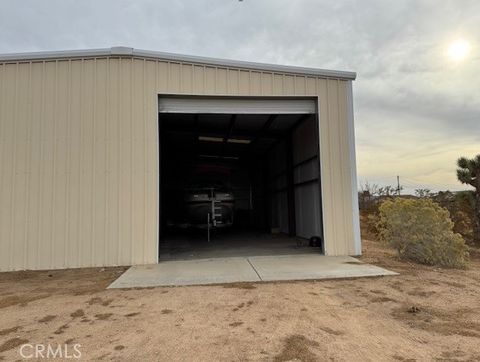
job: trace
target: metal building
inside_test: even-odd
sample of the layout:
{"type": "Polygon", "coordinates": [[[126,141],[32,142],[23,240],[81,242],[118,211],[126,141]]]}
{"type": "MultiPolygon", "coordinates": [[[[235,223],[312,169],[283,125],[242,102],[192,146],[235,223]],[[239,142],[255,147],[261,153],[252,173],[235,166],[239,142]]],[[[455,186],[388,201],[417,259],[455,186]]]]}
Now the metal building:
{"type": "Polygon", "coordinates": [[[361,251],[358,211],[352,100],[352,83],[356,73],[205,58],[117,47],[109,49],[0,55],[0,271],[158,263],[160,242],[169,219],[169,206],[163,201],[177,194],[161,185],[174,185],[188,178],[186,173],[172,176],[187,168],[176,157],[187,153],[196,159],[207,157],[241,162],[242,167],[230,167],[229,176],[242,187],[250,185],[249,194],[238,198],[238,220],[266,230],[305,239],[315,236],[323,238],[325,255],[359,255],[361,251]],[[249,198],[249,206],[242,208],[242,200],[249,198]]]}

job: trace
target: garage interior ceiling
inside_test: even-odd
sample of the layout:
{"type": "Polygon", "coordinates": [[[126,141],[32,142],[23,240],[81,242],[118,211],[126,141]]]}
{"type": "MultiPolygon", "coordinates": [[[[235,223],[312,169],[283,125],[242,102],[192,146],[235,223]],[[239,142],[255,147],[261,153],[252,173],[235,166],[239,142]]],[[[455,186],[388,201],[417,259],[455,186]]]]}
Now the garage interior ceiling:
{"type": "Polygon", "coordinates": [[[231,158],[251,157],[264,154],[286,137],[300,124],[315,115],[309,114],[192,114],[166,113],[161,115],[161,132],[168,135],[168,142],[176,145],[177,149],[182,149],[182,144],[184,152],[193,152],[200,157],[208,157],[231,158]]]}

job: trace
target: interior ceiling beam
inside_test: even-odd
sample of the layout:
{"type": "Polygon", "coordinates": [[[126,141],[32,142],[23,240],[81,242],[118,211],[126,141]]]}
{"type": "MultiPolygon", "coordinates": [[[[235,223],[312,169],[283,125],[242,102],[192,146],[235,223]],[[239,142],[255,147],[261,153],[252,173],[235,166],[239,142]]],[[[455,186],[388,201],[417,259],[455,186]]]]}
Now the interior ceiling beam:
{"type": "Polygon", "coordinates": [[[299,117],[299,118],[294,124],[293,126],[289,128],[287,132],[284,133],[284,137],[278,139],[267,149],[266,153],[268,153],[275,147],[283,140],[290,134],[306,120],[312,115],[310,114],[304,114],[299,117]]]}
{"type": "MultiPolygon", "coordinates": [[[[170,127],[162,130],[162,132],[179,134],[192,135],[197,139],[199,135],[202,135],[223,138],[225,137],[225,132],[221,130],[217,129],[208,129],[206,128],[202,129],[198,129],[198,131],[192,132],[192,129],[187,128],[183,127],[178,127],[174,128],[170,127]]],[[[285,132],[273,131],[272,130],[267,133],[263,134],[261,138],[272,139],[276,140],[284,137],[285,132]]],[[[235,137],[244,138],[252,138],[252,135],[255,135],[255,132],[240,130],[236,129],[235,132],[235,137]]]]}
{"type": "Polygon", "coordinates": [[[272,124],[278,116],[277,114],[274,114],[270,115],[266,122],[264,124],[262,128],[258,134],[253,138],[250,144],[252,146],[260,140],[258,139],[264,138],[266,134],[268,134],[270,128],[272,124]]]}
{"type": "Polygon", "coordinates": [[[193,122],[193,128],[196,136],[200,135],[199,134],[199,116],[197,113],[194,117],[193,122]]]}
{"type": "Polygon", "coordinates": [[[238,150],[230,150],[226,153],[222,154],[220,148],[215,148],[213,149],[209,148],[205,149],[200,147],[199,149],[176,149],[174,153],[169,156],[170,161],[176,162],[179,160],[183,160],[194,159],[201,155],[207,155],[219,157],[237,157],[239,158],[245,155],[245,153],[238,150]]]}
{"type": "Polygon", "coordinates": [[[230,120],[227,132],[225,136],[223,141],[226,142],[231,137],[233,130],[234,129],[237,116],[236,114],[232,114],[230,120]]]}
{"type": "Polygon", "coordinates": [[[222,146],[221,156],[225,156],[227,149],[227,142],[229,138],[230,138],[234,128],[237,116],[236,114],[232,114],[230,118],[229,125],[226,133],[223,139],[222,146]]]}
{"type": "Polygon", "coordinates": [[[290,133],[294,131],[297,128],[305,121],[309,118],[310,118],[311,114],[304,114],[299,117],[299,118],[289,130],[288,133],[290,133]]]}
{"type": "Polygon", "coordinates": [[[194,139],[194,146],[195,148],[198,147],[199,137],[199,116],[197,113],[194,117],[193,121],[194,139]]]}

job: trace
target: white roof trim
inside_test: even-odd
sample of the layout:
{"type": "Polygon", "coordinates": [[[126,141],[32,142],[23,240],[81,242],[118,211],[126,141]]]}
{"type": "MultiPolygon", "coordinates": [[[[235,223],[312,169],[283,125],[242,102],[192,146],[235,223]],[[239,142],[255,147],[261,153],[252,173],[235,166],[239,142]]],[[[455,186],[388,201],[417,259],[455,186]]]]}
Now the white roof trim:
{"type": "Polygon", "coordinates": [[[230,60],[224,59],[195,56],[153,51],[141,50],[125,47],[112,47],[112,48],[81,50],[55,51],[20,53],[0,54],[0,61],[23,61],[53,59],[64,58],[75,58],[109,56],[143,57],[167,60],[171,61],[195,63],[199,64],[248,69],[273,72],[298,74],[352,80],[356,78],[356,72],[331,70],[272,64],[230,60]]]}

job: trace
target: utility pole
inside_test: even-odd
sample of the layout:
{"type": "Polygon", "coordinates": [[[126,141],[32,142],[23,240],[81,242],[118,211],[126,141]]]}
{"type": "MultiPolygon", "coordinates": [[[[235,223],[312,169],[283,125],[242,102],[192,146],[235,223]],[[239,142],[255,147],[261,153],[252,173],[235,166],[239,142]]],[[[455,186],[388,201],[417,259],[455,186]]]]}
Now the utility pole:
{"type": "Polygon", "coordinates": [[[399,177],[397,174],[397,195],[400,196],[400,191],[401,191],[399,179],[399,177]]]}

